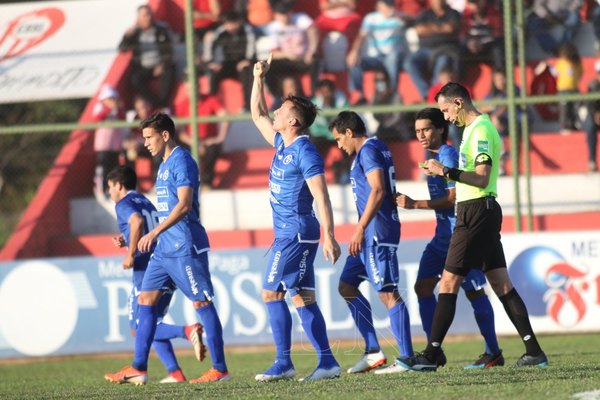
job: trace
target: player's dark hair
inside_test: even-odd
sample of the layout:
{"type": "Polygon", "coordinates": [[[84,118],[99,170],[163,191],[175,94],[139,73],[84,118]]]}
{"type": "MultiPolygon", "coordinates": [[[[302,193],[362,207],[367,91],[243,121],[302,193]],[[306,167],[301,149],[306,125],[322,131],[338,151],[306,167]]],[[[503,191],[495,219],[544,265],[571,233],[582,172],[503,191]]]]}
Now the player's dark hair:
{"type": "Polygon", "coordinates": [[[157,113],[140,122],[140,130],[147,128],[151,128],[158,132],[169,131],[171,139],[175,140],[175,126],[174,122],[167,114],[161,113],[157,113]]]}
{"type": "Polygon", "coordinates": [[[109,181],[122,184],[127,190],[135,190],[137,186],[137,177],[135,171],[131,167],[127,166],[118,166],[113,169],[107,174],[106,180],[109,181]]]}
{"type": "Polygon", "coordinates": [[[442,142],[445,143],[447,142],[448,134],[448,124],[445,119],[443,113],[439,109],[435,108],[431,108],[427,107],[417,112],[415,116],[415,120],[430,120],[434,127],[438,129],[443,128],[442,138],[442,142]]]}
{"type": "Polygon", "coordinates": [[[463,86],[458,83],[454,82],[449,82],[441,88],[435,96],[435,101],[437,102],[439,97],[443,97],[448,99],[457,98],[461,98],[465,103],[469,104],[472,102],[471,97],[468,90],[463,86]]]}
{"type": "Polygon", "coordinates": [[[331,132],[334,128],[340,133],[344,133],[348,128],[352,131],[354,135],[359,136],[366,136],[366,127],[363,120],[356,112],[350,111],[341,111],[329,125],[329,129],[331,132]]]}
{"type": "Polygon", "coordinates": [[[298,124],[297,126],[300,130],[304,130],[311,126],[315,119],[317,114],[317,107],[310,99],[300,96],[288,95],[284,100],[284,102],[288,101],[293,104],[291,111],[296,119],[298,124]]]}

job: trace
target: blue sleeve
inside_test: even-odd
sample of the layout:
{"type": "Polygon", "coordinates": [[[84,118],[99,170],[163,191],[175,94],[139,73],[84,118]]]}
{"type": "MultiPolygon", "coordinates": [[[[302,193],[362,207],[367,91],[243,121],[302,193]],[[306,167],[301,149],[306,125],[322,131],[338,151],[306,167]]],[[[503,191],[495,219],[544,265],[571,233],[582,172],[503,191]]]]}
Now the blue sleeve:
{"type": "Polygon", "coordinates": [[[302,148],[299,155],[298,166],[305,180],[307,180],[315,176],[324,174],[324,162],[322,158],[316,150],[313,145],[307,145],[302,148]]]}
{"type": "Polygon", "coordinates": [[[370,171],[377,169],[385,170],[385,160],[382,153],[372,146],[364,146],[360,154],[360,163],[366,176],[370,171]]]}
{"type": "Polygon", "coordinates": [[[198,169],[196,168],[195,161],[190,157],[183,157],[175,163],[174,162],[173,169],[171,172],[176,188],[185,187],[195,187],[198,183],[198,169]]]}
{"type": "Polygon", "coordinates": [[[128,222],[130,218],[133,214],[140,214],[139,211],[132,207],[130,203],[127,203],[122,201],[118,203],[117,203],[115,207],[118,222],[120,220],[124,222],[124,223],[128,223],[128,222]]]}
{"type": "MultiPolygon", "coordinates": [[[[455,148],[451,146],[443,146],[440,150],[439,156],[439,160],[442,164],[451,168],[458,168],[458,154],[455,148]]],[[[447,179],[447,188],[455,188],[455,182],[447,179]]]]}

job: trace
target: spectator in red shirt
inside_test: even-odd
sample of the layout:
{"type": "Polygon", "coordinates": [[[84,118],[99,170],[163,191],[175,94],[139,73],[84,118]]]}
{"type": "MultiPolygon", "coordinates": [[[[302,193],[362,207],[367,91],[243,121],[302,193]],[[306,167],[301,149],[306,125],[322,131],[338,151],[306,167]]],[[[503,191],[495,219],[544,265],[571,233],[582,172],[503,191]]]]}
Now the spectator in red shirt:
{"type": "Polygon", "coordinates": [[[494,68],[502,68],[504,65],[504,48],[502,18],[502,13],[496,0],[469,0],[463,13],[462,31],[461,36],[467,62],[477,62],[489,64],[494,68]]]}

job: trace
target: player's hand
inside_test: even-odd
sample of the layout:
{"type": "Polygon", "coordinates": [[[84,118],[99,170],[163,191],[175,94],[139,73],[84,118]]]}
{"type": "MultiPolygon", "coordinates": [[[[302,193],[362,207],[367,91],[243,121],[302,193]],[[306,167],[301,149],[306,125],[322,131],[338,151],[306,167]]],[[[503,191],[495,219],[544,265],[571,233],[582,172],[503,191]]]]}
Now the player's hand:
{"type": "Polygon", "coordinates": [[[150,252],[151,249],[153,244],[156,240],[158,236],[153,232],[155,231],[150,231],[150,232],[142,237],[139,241],[137,247],[140,252],[145,253],[150,252]]]}
{"type": "Polygon", "coordinates": [[[433,159],[429,159],[425,161],[424,172],[425,170],[426,175],[435,176],[435,175],[439,176],[443,176],[443,171],[444,165],[438,161],[433,159]]]}
{"type": "Polygon", "coordinates": [[[115,247],[120,248],[125,247],[125,240],[122,234],[118,236],[114,236],[111,238],[113,243],[115,247]]]}
{"type": "Polygon", "coordinates": [[[330,238],[326,236],[323,246],[323,253],[326,260],[329,261],[331,258],[331,263],[334,264],[339,258],[341,254],[341,250],[339,245],[336,240],[332,237],[330,238]]]}
{"type": "Polygon", "coordinates": [[[349,254],[355,257],[359,255],[362,249],[362,244],[364,240],[364,229],[358,225],[349,242],[349,254]]]}
{"type": "Polygon", "coordinates": [[[266,75],[270,68],[273,56],[272,52],[271,54],[270,52],[268,59],[265,61],[259,61],[254,64],[254,68],[253,73],[254,77],[262,78],[266,75]]]}
{"type": "Polygon", "coordinates": [[[127,255],[127,256],[124,260],[122,265],[124,270],[133,268],[134,264],[134,260],[133,256],[129,255],[127,255]]]}
{"type": "Polygon", "coordinates": [[[397,206],[406,209],[414,209],[415,207],[415,202],[413,199],[406,195],[399,193],[396,197],[396,202],[397,206]]]}

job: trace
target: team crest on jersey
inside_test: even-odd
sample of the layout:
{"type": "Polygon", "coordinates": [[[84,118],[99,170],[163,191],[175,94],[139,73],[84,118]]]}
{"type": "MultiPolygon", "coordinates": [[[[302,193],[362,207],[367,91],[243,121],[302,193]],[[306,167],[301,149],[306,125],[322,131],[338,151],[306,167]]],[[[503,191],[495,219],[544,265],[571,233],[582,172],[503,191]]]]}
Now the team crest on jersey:
{"type": "Polygon", "coordinates": [[[169,171],[167,168],[164,172],[160,172],[158,175],[158,179],[165,180],[167,180],[169,175],[169,171]]]}
{"type": "Polygon", "coordinates": [[[286,165],[290,163],[293,159],[293,156],[290,154],[286,156],[283,160],[283,164],[286,165]]]}

